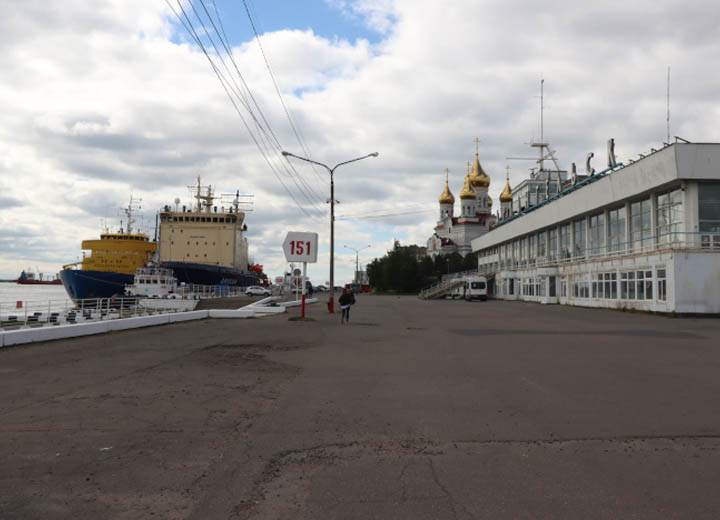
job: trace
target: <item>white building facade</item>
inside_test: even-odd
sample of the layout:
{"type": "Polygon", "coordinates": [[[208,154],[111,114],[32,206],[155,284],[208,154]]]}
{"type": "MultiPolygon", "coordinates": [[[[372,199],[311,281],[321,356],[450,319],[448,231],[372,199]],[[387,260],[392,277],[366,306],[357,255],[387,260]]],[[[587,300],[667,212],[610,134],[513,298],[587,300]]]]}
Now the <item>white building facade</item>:
{"type": "Polygon", "coordinates": [[[720,314],[720,144],[675,143],[626,166],[621,165],[606,174],[592,177],[537,206],[501,221],[492,231],[472,241],[472,251],[479,253],[479,270],[494,278],[493,294],[495,298],[571,305],[685,314],[720,314]]]}

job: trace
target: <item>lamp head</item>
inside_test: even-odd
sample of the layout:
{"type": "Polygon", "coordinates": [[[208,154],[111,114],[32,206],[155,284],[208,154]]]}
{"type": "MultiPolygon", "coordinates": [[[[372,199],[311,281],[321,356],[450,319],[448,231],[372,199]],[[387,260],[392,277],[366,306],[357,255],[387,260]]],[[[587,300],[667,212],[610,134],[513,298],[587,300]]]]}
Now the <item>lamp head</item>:
{"type": "Polygon", "coordinates": [[[280,153],[284,156],[288,156],[289,154],[289,152],[283,151],[280,153]]]}
{"type": "Polygon", "coordinates": [[[368,154],[373,157],[378,157],[379,153],[378,152],[374,152],[375,153],[368,154]]]}

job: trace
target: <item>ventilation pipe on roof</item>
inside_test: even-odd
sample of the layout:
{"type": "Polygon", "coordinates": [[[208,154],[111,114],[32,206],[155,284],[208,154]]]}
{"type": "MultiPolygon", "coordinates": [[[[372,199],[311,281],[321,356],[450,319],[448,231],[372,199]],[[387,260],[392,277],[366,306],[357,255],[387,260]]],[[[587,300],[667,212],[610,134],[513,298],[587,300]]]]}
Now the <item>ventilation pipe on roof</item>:
{"type": "Polygon", "coordinates": [[[610,138],[607,143],[608,165],[609,168],[613,168],[617,166],[617,163],[614,150],[615,147],[614,138],[610,138]]]}

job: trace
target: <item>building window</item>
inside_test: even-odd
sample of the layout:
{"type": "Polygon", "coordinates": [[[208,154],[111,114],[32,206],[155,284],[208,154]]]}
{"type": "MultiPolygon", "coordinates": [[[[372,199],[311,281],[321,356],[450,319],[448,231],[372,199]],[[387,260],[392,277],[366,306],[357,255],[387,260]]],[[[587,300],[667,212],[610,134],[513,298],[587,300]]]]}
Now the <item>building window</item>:
{"type": "Polygon", "coordinates": [[[621,299],[634,300],[653,300],[652,279],[652,271],[641,270],[637,271],[621,272],[621,299]]]}
{"type": "Polygon", "coordinates": [[[617,272],[602,272],[600,273],[593,273],[592,292],[593,298],[610,299],[617,299],[617,272]]]}
{"type": "Polygon", "coordinates": [[[656,221],[657,219],[657,234],[659,244],[666,244],[678,241],[679,239],[678,233],[682,231],[683,212],[682,205],[682,193],[680,189],[676,189],[672,191],[658,195],[657,200],[656,221]]]}
{"type": "MultiPolygon", "coordinates": [[[[720,183],[699,183],[699,232],[705,232],[716,233],[720,232],[720,183]]],[[[713,236],[712,241],[709,235],[706,237],[702,237],[703,247],[710,247],[710,242],[715,247],[720,247],[720,236],[713,236]]]]}
{"type": "Polygon", "coordinates": [[[574,252],[576,258],[580,258],[584,257],[586,246],[586,222],[584,218],[573,223],[574,231],[574,252]]]}
{"type": "Polygon", "coordinates": [[[603,212],[589,217],[589,257],[597,257],[604,256],[605,250],[605,218],[603,212]]]}
{"type": "Polygon", "coordinates": [[[553,228],[549,230],[549,244],[548,255],[549,259],[553,260],[556,255],[558,242],[557,241],[557,228],[553,228]]]}
{"type": "Polygon", "coordinates": [[[626,235],[626,208],[623,206],[608,212],[608,240],[609,252],[620,252],[625,249],[626,235]]]}
{"type": "Polygon", "coordinates": [[[560,296],[563,297],[567,297],[567,278],[563,277],[561,280],[560,285],[560,296]]]}
{"type": "Polygon", "coordinates": [[[534,265],[535,261],[536,253],[536,236],[533,234],[528,237],[528,259],[530,265],[534,265]]]}
{"type": "Polygon", "coordinates": [[[569,258],[571,250],[571,233],[570,224],[565,224],[560,227],[560,258],[569,258]]]}
{"type": "Polygon", "coordinates": [[[578,298],[590,298],[589,290],[589,286],[586,275],[582,274],[583,275],[575,275],[571,276],[571,289],[573,297],[578,298]]]}
{"type": "Polygon", "coordinates": [[[651,232],[651,207],[650,198],[631,203],[630,208],[631,239],[633,251],[642,251],[650,248],[651,232]]]}
{"type": "Polygon", "coordinates": [[[543,231],[538,234],[537,247],[537,253],[538,257],[546,257],[546,233],[547,232],[543,231]]]}
{"type": "Polygon", "coordinates": [[[657,269],[657,297],[658,301],[667,301],[667,290],[666,271],[663,267],[662,269],[657,269]]]}

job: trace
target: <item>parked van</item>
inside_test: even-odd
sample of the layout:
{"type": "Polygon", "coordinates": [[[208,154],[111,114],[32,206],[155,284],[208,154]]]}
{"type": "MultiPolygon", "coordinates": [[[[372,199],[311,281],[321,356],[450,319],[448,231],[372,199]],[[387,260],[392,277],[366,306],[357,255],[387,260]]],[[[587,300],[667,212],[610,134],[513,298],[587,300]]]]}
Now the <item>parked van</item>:
{"type": "Polygon", "coordinates": [[[487,278],[480,276],[474,276],[466,279],[465,284],[463,288],[464,292],[464,298],[468,301],[476,299],[483,301],[487,300],[488,295],[487,286],[487,278]]]}

